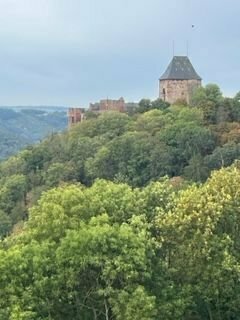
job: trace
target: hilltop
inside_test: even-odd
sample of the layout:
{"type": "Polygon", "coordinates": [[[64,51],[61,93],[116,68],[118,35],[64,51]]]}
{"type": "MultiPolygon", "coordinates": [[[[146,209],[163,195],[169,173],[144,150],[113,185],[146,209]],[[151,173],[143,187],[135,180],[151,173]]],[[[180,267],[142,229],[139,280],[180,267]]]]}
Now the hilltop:
{"type": "MultiPolygon", "coordinates": [[[[165,176],[190,182],[203,182],[208,178],[212,170],[231,165],[235,160],[240,158],[240,103],[237,95],[233,98],[224,98],[216,85],[209,85],[204,88],[200,88],[195,94],[192,106],[177,104],[172,106],[160,100],[152,101],[144,99],[139,103],[139,108],[132,114],[113,112],[106,112],[89,119],[75,126],[70,130],[63,133],[52,134],[42,142],[28,148],[0,164],[0,179],[1,183],[0,194],[0,208],[10,218],[10,227],[28,216],[27,209],[32,206],[44,191],[64,183],[79,183],[89,186],[98,178],[119,182],[124,182],[134,187],[142,187],[165,176]]],[[[31,138],[38,138],[38,132],[35,124],[47,119],[48,123],[44,128],[48,130],[50,122],[60,129],[65,121],[63,114],[47,114],[33,112],[29,110],[23,110],[19,113],[1,110],[6,116],[14,115],[16,120],[11,116],[11,122],[16,121],[17,128],[19,119],[31,118],[31,138]],[[60,124],[55,122],[59,116],[60,124]]],[[[29,135],[25,134],[23,139],[29,139],[29,135]]]]}
{"type": "Polygon", "coordinates": [[[237,283],[239,278],[239,236],[240,220],[239,216],[240,150],[240,108],[239,95],[232,99],[224,98],[216,85],[210,85],[197,91],[191,106],[178,104],[171,106],[160,100],[141,100],[137,111],[131,115],[115,112],[106,112],[84,121],[66,132],[53,134],[40,143],[24,150],[0,164],[0,271],[0,284],[3,294],[0,300],[0,319],[5,320],[42,320],[103,319],[124,320],[172,320],[238,319],[240,314],[237,283]]]}

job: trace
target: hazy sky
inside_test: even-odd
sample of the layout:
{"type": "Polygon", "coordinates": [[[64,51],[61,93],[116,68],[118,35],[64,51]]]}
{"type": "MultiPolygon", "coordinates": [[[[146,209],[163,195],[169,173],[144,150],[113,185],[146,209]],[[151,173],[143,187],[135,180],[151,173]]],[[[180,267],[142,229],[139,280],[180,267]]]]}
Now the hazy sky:
{"type": "Polygon", "coordinates": [[[158,94],[158,79],[165,70],[172,56],[172,41],[175,40],[175,55],[186,55],[186,43],[189,39],[189,55],[197,71],[202,77],[205,83],[218,83],[226,95],[232,95],[240,90],[240,0],[0,0],[0,105],[47,105],[84,106],[101,98],[118,98],[122,96],[128,101],[137,101],[143,97],[155,98],[158,94]]]}

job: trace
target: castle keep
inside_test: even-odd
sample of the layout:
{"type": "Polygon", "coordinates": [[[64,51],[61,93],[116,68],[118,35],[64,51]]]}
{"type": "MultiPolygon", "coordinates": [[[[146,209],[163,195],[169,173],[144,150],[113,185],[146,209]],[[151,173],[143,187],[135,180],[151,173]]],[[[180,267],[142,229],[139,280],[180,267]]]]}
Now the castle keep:
{"type": "MultiPolygon", "coordinates": [[[[160,81],[159,88],[159,98],[163,100],[172,104],[176,103],[178,101],[182,101],[186,102],[190,104],[192,95],[194,91],[194,89],[200,87],[202,79],[197,73],[191,63],[187,56],[174,56],[166,71],[159,80],[160,81]]],[[[137,109],[139,105],[136,103],[126,103],[123,97],[117,100],[107,99],[100,100],[99,102],[94,103],[90,103],[88,111],[98,114],[110,111],[125,112],[131,112],[137,109]]],[[[69,128],[77,123],[81,122],[86,119],[85,108],[69,108],[68,115],[68,122],[69,128]]]]}
{"type": "Polygon", "coordinates": [[[160,88],[159,94],[159,98],[160,98],[169,103],[173,104],[177,101],[186,101],[189,105],[194,89],[201,86],[201,77],[198,75],[187,56],[174,56],[165,73],[161,76],[159,88],[160,88]]]}

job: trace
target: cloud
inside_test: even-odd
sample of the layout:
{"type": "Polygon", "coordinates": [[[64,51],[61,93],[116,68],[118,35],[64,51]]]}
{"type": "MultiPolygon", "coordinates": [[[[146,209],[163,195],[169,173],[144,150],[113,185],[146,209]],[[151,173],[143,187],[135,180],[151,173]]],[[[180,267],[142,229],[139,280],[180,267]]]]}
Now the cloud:
{"type": "Polygon", "coordinates": [[[0,0],[0,37],[1,41],[0,62],[0,104],[81,104],[85,105],[103,96],[125,96],[126,100],[157,96],[157,80],[172,57],[172,41],[175,40],[175,54],[186,54],[186,43],[189,42],[189,53],[197,70],[204,78],[205,82],[219,82],[227,92],[238,91],[239,73],[234,71],[240,69],[239,53],[240,37],[239,15],[240,5],[239,0],[204,0],[200,1],[190,0],[100,0],[0,0]],[[191,28],[193,23],[196,28],[191,28]]]}

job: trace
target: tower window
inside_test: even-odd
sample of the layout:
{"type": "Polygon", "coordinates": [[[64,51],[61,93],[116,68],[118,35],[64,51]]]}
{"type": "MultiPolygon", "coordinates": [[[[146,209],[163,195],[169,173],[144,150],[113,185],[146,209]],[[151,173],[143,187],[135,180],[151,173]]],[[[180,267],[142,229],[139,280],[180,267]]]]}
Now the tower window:
{"type": "Polygon", "coordinates": [[[165,102],[166,95],[166,91],[164,87],[163,89],[163,99],[165,102]]]}

